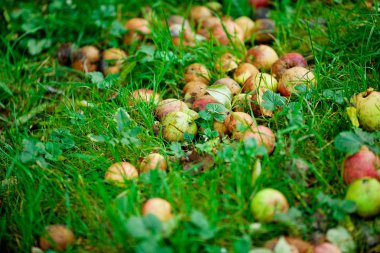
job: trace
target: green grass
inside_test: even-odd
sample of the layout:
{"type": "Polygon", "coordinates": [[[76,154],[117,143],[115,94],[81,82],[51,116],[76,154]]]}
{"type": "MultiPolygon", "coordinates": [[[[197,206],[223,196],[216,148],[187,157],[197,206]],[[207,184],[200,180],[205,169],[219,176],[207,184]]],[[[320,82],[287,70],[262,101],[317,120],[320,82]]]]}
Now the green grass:
{"type": "MultiPolygon", "coordinates": [[[[274,154],[262,158],[263,172],[253,186],[251,169],[256,159],[252,153],[257,152],[239,143],[220,145],[215,167],[195,176],[183,171],[181,163],[171,162],[167,173],[152,172],[126,183],[125,187],[117,187],[104,181],[105,170],[116,161],[128,161],[134,164],[142,157],[157,149],[169,159],[170,143],[165,142],[160,135],[155,136],[152,129],[155,120],[153,112],[154,104],[140,103],[136,106],[129,106],[130,93],[137,88],[148,88],[160,92],[163,98],[181,97],[184,68],[192,62],[203,62],[212,72],[212,82],[223,76],[214,70],[214,62],[223,52],[231,51],[238,55],[244,55],[244,51],[231,47],[214,46],[212,42],[203,42],[193,48],[177,48],[172,45],[168,30],[158,21],[173,14],[189,13],[189,5],[172,2],[146,1],[144,5],[151,5],[157,16],[153,30],[144,50],[123,45],[121,33],[111,29],[114,19],[122,24],[130,18],[144,15],[141,1],[109,1],[76,2],[74,7],[66,6],[64,1],[11,1],[5,4],[0,15],[1,38],[0,45],[0,173],[2,181],[0,214],[0,247],[3,252],[29,252],[46,225],[56,223],[67,224],[76,234],[76,245],[67,252],[158,252],[170,248],[175,252],[220,252],[222,247],[240,253],[236,242],[258,247],[268,240],[281,235],[299,236],[310,242],[318,232],[322,234],[340,224],[348,229],[357,244],[357,252],[368,252],[375,245],[365,238],[374,237],[379,248],[380,217],[365,220],[353,215],[344,215],[342,219],[334,218],[330,213],[337,208],[319,202],[317,196],[321,192],[335,199],[344,199],[346,188],[341,176],[340,167],[345,155],[335,149],[333,140],[342,131],[348,131],[352,128],[345,111],[350,96],[369,87],[380,88],[380,41],[379,14],[366,8],[362,1],[352,1],[342,4],[319,1],[277,1],[271,15],[277,24],[274,48],[280,55],[294,50],[306,55],[318,79],[318,87],[309,94],[292,98],[299,110],[276,113],[273,118],[255,118],[259,123],[267,125],[276,133],[277,142],[274,154]],[[126,74],[109,89],[99,89],[83,74],[57,64],[56,54],[59,44],[69,41],[81,45],[93,44],[102,49],[115,46],[124,49],[129,55],[125,68],[137,62],[131,73],[126,74]],[[178,222],[170,237],[154,234],[149,237],[149,243],[136,237],[138,226],[127,226],[130,216],[140,216],[142,203],[152,197],[163,197],[172,204],[178,222]],[[298,210],[300,214],[286,217],[285,221],[264,225],[260,231],[253,231],[250,227],[254,221],[249,205],[254,193],[267,186],[282,191],[292,207],[298,210]],[[62,136],[73,145],[63,150],[60,159],[48,160],[48,168],[43,168],[36,162],[22,163],[23,140],[35,139],[43,143],[58,142],[50,136],[56,129],[66,129],[62,136]],[[118,108],[124,108],[133,120],[131,127],[139,127],[138,144],[132,141],[129,145],[92,142],[88,134],[122,138],[114,117],[118,108]],[[319,17],[326,21],[326,26],[310,27],[309,23],[319,17]],[[296,159],[302,159],[310,168],[304,173],[296,165],[296,159]],[[28,46],[32,39],[49,43],[39,48],[28,46]],[[95,104],[93,108],[78,106],[81,99],[95,104]],[[207,222],[196,225],[201,219],[194,210],[202,211],[207,222]],[[335,98],[322,96],[328,89],[335,93],[335,98]],[[114,101],[105,99],[117,91],[119,95],[114,101]],[[65,93],[46,92],[49,86],[65,93]],[[40,54],[30,55],[30,50],[40,50],[40,54]],[[318,222],[326,225],[317,227],[318,222]]],[[[225,1],[224,8],[234,14],[246,14],[231,6],[239,1],[225,1]]],[[[204,143],[202,136],[196,138],[196,143],[204,143]]]]}

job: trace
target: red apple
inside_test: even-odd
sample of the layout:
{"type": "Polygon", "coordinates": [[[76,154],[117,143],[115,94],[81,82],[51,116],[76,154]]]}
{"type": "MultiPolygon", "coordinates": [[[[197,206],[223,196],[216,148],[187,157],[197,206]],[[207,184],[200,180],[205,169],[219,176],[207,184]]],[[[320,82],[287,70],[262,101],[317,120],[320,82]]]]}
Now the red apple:
{"type": "Polygon", "coordinates": [[[198,63],[194,63],[186,67],[185,72],[185,78],[186,82],[198,81],[203,83],[208,84],[210,79],[210,75],[208,69],[203,65],[198,63]]]}
{"type": "Polygon", "coordinates": [[[264,73],[258,73],[260,74],[250,76],[244,84],[243,89],[244,92],[247,92],[256,90],[260,88],[263,88],[272,90],[273,92],[277,92],[278,87],[278,83],[276,79],[272,76],[270,74],[264,73]]]}
{"type": "Polygon", "coordinates": [[[227,77],[217,80],[213,85],[220,84],[224,85],[228,87],[232,94],[232,95],[236,95],[236,94],[240,93],[241,89],[238,83],[234,80],[228,77],[227,77]]]}
{"type": "Polygon", "coordinates": [[[253,64],[254,65],[259,69],[270,70],[272,64],[278,60],[278,56],[276,52],[270,46],[264,45],[261,45],[253,47],[252,48],[248,50],[246,57],[246,61],[253,64]]]}
{"type": "Polygon", "coordinates": [[[278,90],[282,96],[286,96],[287,97],[291,96],[292,93],[296,93],[297,91],[295,87],[302,84],[308,86],[306,87],[313,88],[315,85],[315,78],[313,72],[305,68],[301,67],[292,67],[294,68],[287,69],[283,74],[279,82],[278,86],[278,90]]]}
{"type": "Polygon", "coordinates": [[[338,247],[331,243],[325,242],[324,243],[317,245],[314,248],[313,253],[342,253],[342,252],[338,247]]]}
{"type": "Polygon", "coordinates": [[[168,114],[172,112],[176,112],[178,111],[186,113],[194,119],[196,119],[200,116],[194,111],[189,109],[185,102],[180,101],[182,100],[174,99],[165,99],[158,104],[155,110],[155,114],[159,120],[161,120],[168,114]]]}
{"type": "Polygon", "coordinates": [[[266,188],[256,193],[253,198],[251,204],[251,210],[254,217],[257,221],[262,222],[272,222],[273,218],[276,213],[286,213],[289,207],[288,202],[284,195],[280,191],[270,188],[266,188]]]}
{"type": "Polygon", "coordinates": [[[194,101],[192,105],[192,109],[198,112],[202,110],[206,110],[206,108],[207,104],[212,103],[217,103],[221,104],[215,98],[210,95],[205,95],[198,98],[194,101]]]}
{"type": "Polygon", "coordinates": [[[173,217],[171,204],[167,201],[165,199],[159,198],[151,198],[143,204],[142,210],[142,214],[145,215],[151,214],[154,215],[160,220],[164,222],[169,220],[173,217]]]}
{"type": "Polygon", "coordinates": [[[257,126],[255,126],[251,127],[251,131],[247,131],[242,137],[243,141],[248,139],[253,138],[257,141],[258,146],[264,145],[268,152],[268,155],[272,153],[275,147],[275,142],[276,140],[275,135],[271,129],[265,126],[261,125],[257,126]]]}
{"type": "Polygon", "coordinates": [[[215,25],[212,32],[213,36],[220,44],[224,45],[228,45],[230,42],[239,44],[244,43],[244,32],[235,22],[228,20],[227,20],[218,25],[215,25]]]}
{"type": "Polygon", "coordinates": [[[250,5],[255,8],[264,7],[268,6],[269,2],[268,0],[249,0],[250,5]]]}
{"type": "Polygon", "coordinates": [[[226,118],[224,122],[229,132],[236,135],[235,138],[236,136],[243,132],[238,130],[238,124],[247,129],[251,129],[251,126],[255,125],[255,120],[248,114],[244,112],[231,112],[226,118]]]}
{"type": "Polygon", "coordinates": [[[291,52],[286,54],[276,61],[272,66],[272,74],[277,78],[281,78],[282,74],[288,69],[295,67],[302,67],[306,68],[307,66],[307,62],[305,58],[300,54],[295,52],[291,52]]]}
{"type": "Polygon", "coordinates": [[[255,76],[260,73],[258,69],[253,65],[249,63],[240,63],[236,69],[235,69],[233,77],[235,81],[236,81],[240,84],[243,85],[250,76],[255,76]]]}
{"type": "Polygon", "coordinates": [[[370,150],[364,145],[358,152],[346,158],[343,163],[343,171],[344,176],[343,176],[345,183],[350,184],[356,179],[366,177],[372,177],[380,180],[380,157],[370,150]]]}

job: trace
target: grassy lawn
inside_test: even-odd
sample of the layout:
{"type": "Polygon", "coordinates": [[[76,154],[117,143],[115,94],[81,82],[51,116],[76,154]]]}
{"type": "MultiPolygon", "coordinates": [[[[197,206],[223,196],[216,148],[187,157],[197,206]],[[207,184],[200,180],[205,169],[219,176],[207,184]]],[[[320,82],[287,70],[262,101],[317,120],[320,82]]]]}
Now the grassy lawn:
{"type": "MultiPolygon", "coordinates": [[[[229,137],[213,138],[199,131],[197,136],[187,136],[183,142],[166,142],[161,132],[155,133],[155,103],[136,101],[130,97],[133,91],[141,88],[152,89],[163,98],[183,98],[185,68],[192,63],[203,63],[210,72],[211,84],[227,74],[216,71],[215,64],[222,53],[229,52],[243,61],[247,50],[257,44],[254,39],[247,41],[244,47],[233,43],[221,45],[212,40],[200,41],[193,47],[173,45],[165,20],[175,14],[188,17],[192,6],[208,2],[106,0],[102,1],[10,1],[1,4],[0,21],[0,199],[0,252],[30,252],[48,224],[66,224],[75,234],[75,242],[68,252],[246,252],[280,236],[298,237],[313,244],[335,237],[330,234],[338,230],[343,239],[340,244],[342,252],[380,252],[380,215],[364,219],[356,215],[345,200],[347,184],[343,181],[341,167],[346,155],[357,148],[348,138],[344,144],[333,140],[343,132],[355,137],[362,136],[361,142],[370,144],[374,151],[379,151],[379,131],[368,133],[353,127],[346,111],[351,96],[369,88],[380,89],[380,13],[368,7],[364,1],[273,1],[269,15],[276,22],[275,39],[270,45],[281,56],[289,52],[298,52],[305,57],[317,80],[316,87],[286,99],[282,110],[276,110],[273,117],[255,116],[255,121],[272,129],[276,136],[276,144],[273,154],[257,156],[261,151],[255,142],[236,141],[229,137]],[[81,72],[58,63],[57,50],[68,41],[78,46],[93,45],[102,50],[113,47],[122,48],[127,54],[120,74],[105,76],[81,72]],[[107,169],[116,162],[125,161],[135,165],[152,151],[161,153],[169,163],[167,171],[152,170],[120,186],[108,182],[104,179],[107,169]],[[276,216],[273,222],[259,223],[252,214],[250,204],[255,194],[265,188],[274,188],[283,193],[289,203],[290,211],[276,216]],[[123,41],[125,21],[135,17],[144,17],[151,20],[151,34],[142,41],[126,45],[123,41]],[[154,196],[165,199],[171,204],[174,217],[168,222],[161,222],[154,217],[141,215],[143,203],[154,196]],[[186,152],[195,151],[200,154],[208,154],[216,164],[197,174],[196,166],[186,166],[186,152]],[[261,174],[254,173],[259,160],[261,164],[261,174]]],[[[234,18],[245,15],[254,18],[254,9],[245,1],[225,0],[221,12],[234,18]]],[[[197,119],[198,127],[203,120],[197,119]]]]}

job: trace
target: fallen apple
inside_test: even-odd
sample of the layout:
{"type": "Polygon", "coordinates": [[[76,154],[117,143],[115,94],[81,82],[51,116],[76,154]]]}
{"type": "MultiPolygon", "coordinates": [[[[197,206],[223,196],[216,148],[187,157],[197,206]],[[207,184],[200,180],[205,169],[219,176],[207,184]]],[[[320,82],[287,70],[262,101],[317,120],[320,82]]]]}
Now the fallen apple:
{"type": "Polygon", "coordinates": [[[237,68],[238,64],[237,66],[238,59],[230,53],[226,52],[228,53],[224,53],[219,59],[218,58],[215,64],[215,68],[218,72],[222,73],[226,73],[233,70],[237,68]]]}
{"type": "Polygon", "coordinates": [[[359,93],[356,97],[356,105],[357,115],[360,125],[366,130],[372,132],[376,131],[380,131],[380,91],[375,91],[372,87],[363,92],[359,93]]]}
{"type": "Polygon", "coordinates": [[[333,244],[328,242],[325,242],[315,246],[313,252],[314,253],[342,253],[342,252],[338,247],[333,244]]]}
{"type": "Polygon", "coordinates": [[[39,245],[42,250],[47,251],[47,250],[52,249],[56,251],[65,251],[66,249],[74,244],[74,233],[64,225],[60,224],[54,224],[52,225],[48,225],[45,230],[43,234],[39,237],[39,245]]]}
{"type": "Polygon", "coordinates": [[[346,195],[345,199],[350,200],[356,203],[356,213],[360,216],[365,218],[377,216],[380,212],[380,182],[373,178],[361,178],[354,181],[349,186],[346,195]]]}
{"type": "Polygon", "coordinates": [[[256,193],[253,198],[251,204],[251,210],[254,217],[257,221],[262,222],[272,222],[273,218],[276,213],[286,213],[289,207],[288,202],[284,195],[280,191],[270,188],[266,188],[256,193]]]}
{"type": "Polygon", "coordinates": [[[125,23],[125,28],[127,29],[127,33],[124,35],[124,39],[123,40],[126,45],[128,45],[136,41],[140,41],[144,39],[145,36],[150,34],[151,32],[149,26],[149,21],[145,19],[141,18],[132,18],[125,23]]]}
{"type": "Polygon", "coordinates": [[[194,63],[186,67],[185,72],[185,78],[186,82],[190,82],[195,81],[202,82],[206,84],[208,84],[210,80],[210,75],[208,69],[203,65],[198,63],[194,63]]]}
{"type": "Polygon", "coordinates": [[[285,236],[285,237],[281,237],[273,239],[265,243],[265,248],[272,249],[270,250],[275,250],[277,246],[281,239],[282,238],[283,238],[290,247],[292,251],[290,252],[293,253],[297,252],[302,253],[312,253],[313,247],[313,245],[309,242],[296,237],[285,236]]]}
{"type": "Polygon", "coordinates": [[[144,172],[148,172],[151,170],[157,169],[159,170],[166,171],[167,167],[167,163],[163,155],[162,155],[158,153],[151,153],[144,158],[143,158],[139,166],[139,169],[140,173],[144,172]]]}
{"type": "Polygon", "coordinates": [[[188,108],[188,107],[185,103],[180,100],[176,99],[165,99],[160,102],[157,106],[155,110],[155,114],[158,119],[161,120],[168,114],[172,112],[176,112],[178,111],[183,112],[187,114],[193,118],[194,120],[198,118],[198,113],[188,108]]]}
{"type": "Polygon", "coordinates": [[[247,51],[246,60],[247,62],[251,63],[257,67],[258,69],[262,69],[267,71],[271,69],[272,64],[276,62],[279,59],[277,54],[274,49],[269,46],[265,45],[260,45],[251,48],[247,51]]]}
{"type": "Polygon", "coordinates": [[[149,89],[141,88],[143,89],[139,89],[132,92],[131,97],[129,101],[129,105],[131,106],[136,105],[136,103],[144,102],[145,103],[149,103],[154,102],[152,103],[156,104],[160,102],[160,95],[159,93],[149,89]]]}
{"type": "Polygon", "coordinates": [[[182,92],[184,95],[184,100],[186,103],[193,104],[194,101],[198,98],[204,95],[206,95],[208,86],[207,84],[197,81],[191,81],[193,82],[188,82],[183,88],[182,92]]]}
{"type": "Polygon", "coordinates": [[[224,21],[220,24],[213,26],[212,31],[213,37],[222,45],[227,45],[231,42],[234,44],[243,44],[244,42],[244,32],[234,21],[228,20],[224,21]]]}
{"type": "Polygon", "coordinates": [[[262,87],[257,89],[251,94],[251,107],[254,114],[258,116],[271,117],[273,116],[273,111],[270,110],[265,108],[263,105],[264,101],[263,97],[266,92],[269,90],[267,89],[262,87]]]}
{"type": "Polygon", "coordinates": [[[258,73],[260,74],[250,76],[244,84],[243,89],[244,92],[247,92],[256,90],[260,88],[263,88],[271,90],[276,93],[278,88],[278,83],[276,79],[272,76],[270,74],[264,73],[258,73]]]}
{"type": "Polygon", "coordinates": [[[213,15],[210,9],[205,6],[193,6],[191,9],[190,17],[196,24],[203,22],[201,21],[209,17],[213,16],[213,15]]]}
{"type": "Polygon", "coordinates": [[[249,0],[250,5],[255,8],[264,7],[268,6],[269,2],[268,0],[249,0]]]}
{"type": "Polygon", "coordinates": [[[238,66],[235,70],[233,76],[234,80],[238,82],[239,84],[244,85],[244,84],[249,77],[254,76],[255,76],[260,73],[258,69],[253,65],[249,63],[242,63],[238,65],[238,66]]]}
{"type": "Polygon", "coordinates": [[[276,61],[272,66],[272,75],[277,78],[279,79],[286,70],[295,67],[302,67],[306,68],[307,66],[307,62],[305,58],[300,54],[295,52],[291,52],[286,54],[276,61]]]}
{"type": "Polygon", "coordinates": [[[206,108],[207,104],[214,103],[218,103],[220,104],[213,96],[209,95],[205,95],[198,98],[194,101],[192,105],[192,109],[198,112],[202,110],[206,110],[206,108]]]}
{"type": "Polygon", "coordinates": [[[168,114],[162,119],[162,124],[163,128],[162,133],[165,140],[174,142],[183,141],[184,139],[184,134],[186,133],[194,135],[198,134],[197,133],[197,126],[192,117],[185,113],[181,112],[172,112],[168,114]]]}
{"type": "Polygon", "coordinates": [[[142,214],[145,215],[151,214],[156,216],[160,221],[164,222],[169,220],[173,217],[171,204],[167,201],[165,199],[159,198],[151,198],[144,203],[142,207],[142,214]]]}
{"type": "Polygon", "coordinates": [[[119,73],[121,69],[121,66],[127,55],[123,50],[116,48],[112,48],[105,50],[102,54],[101,67],[102,71],[105,75],[119,73]]]}
{"type": "Polygon", "coordinates": [[[99,50],[95,47],[93,46],[85,46],[76,51],[73,55],[72,68],[73,68],[79,71],[86,72],[93,72],[98,70],[100,58],[100,54],[99,50]]]}
{"type": "Polygon", "coordinates": [[[345,183],[350,184],[356,179],[366,177],[370,177],[380,179],[380,157],[370,150],[364,145],[358,152],[346,158],[343,163],[343,176],[345,183]]]}
{"type": "Polygon", "coordinates": [[[233,99],[233,110],[236,112],[245,112],[250,110],[251,105],[251,101],[252,95],[250,94],[241,93],[236,95],[235,95],[233,99]]]}
{"type": "Polygon", "coordinates": [[[248,140],[246,139],[254,138],[257,142],[258,146],[264,145],[265,149],[266,148],[269,155],[274,151],[275,145],[276,140],[275,135],[271,129],[267,127],[262,125],[258,125],[257,127],[255,126],[251,127],[251,131],[246,131],[244,135],[243,136],[243,140],[248,140]]]}
{"type": "Polygon", "coordinates": [[[305,68],[301,67],[292,67],[294,68],[287,69],[283,74],[278,84],[278,90],[282,96],[286,96],[287,97],[291,96],[292,93],[297,93],[297,91],[295,87],[299,85],[305,85],[309,88],[314,88],[316,84],[315,78],[313,72],[305,68]]]}
{"type": "Polygon", "coordinates": [[[235,23],[241,28],[244,33],[244,37],[246,41],[250,39],[254,32],[255,23],[253,20],[246,16],[242,16],[236,19],[235,18],[235,23]]]}
{"type": "Polygon", "coordinates": [[[238,83],[234,80],[228,77],[227,77],[217,80],[213,85],[220,84],[227,86],[231,92],[232,95],[235,95],[240,93],[241,91],[241,89],[238,83]]]}
{"type": "Polygon", "coordinates": [[[173,15],[169,17],[168,22],[169,27],[171,27],[173,25],[178,24],[182,26],[186,29],[191,29],[191,27],[189,21],[182,16],[177,15],[173,15]]]}
{"type": "Polygon", "coordinates": [[[119,162],[115,163],[110,166],[105,174],[105,180],[113,183],[120,186],[123,186],[125,180],[130,180],[134,179],[138,177],[138,172],[136,168],[131,164],[127,162],[119,162]]]}
{"type": "Polygon", "coordinates": [[[274,34],[275,28],[275,22],[271,19],[263,18],[265,19],[257,19],[255,23],[254,32],[254,37],[256,42],[259,43],[268,43],[274,40],[275,36],[274,34]]]}
{"type": "Polygon", "coordinates": [[[254,125],[255,125],[255,120],[248,114],[244,112],[233,112],[229,114],[228,114],[224,122],[227,127],[228,131],[233,134],[234,134],[236,139],[240,139],[237,136],[243,133],[254,125]]]}

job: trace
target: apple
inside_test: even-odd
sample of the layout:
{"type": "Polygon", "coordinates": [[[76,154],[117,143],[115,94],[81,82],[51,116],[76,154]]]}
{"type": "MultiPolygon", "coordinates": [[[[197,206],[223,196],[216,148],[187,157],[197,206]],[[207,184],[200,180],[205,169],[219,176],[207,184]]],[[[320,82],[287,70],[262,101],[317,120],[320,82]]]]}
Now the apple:
{"type": "Polygon", "coordinates": [[[278,87],[278,83],[276,79],[272,76],[270,74],[264,73],[258,73],[260,74],[250,76],[244,84],[243,89],[244,92],[247,92],[256,90],[260,88],[263,88],[272,90],[273,92],[277,92],[278,87]]]}
{"type": "Polygon", "coordinates": [[[136,168],[131,164],[127,162],[118,162],[116,163],[115,163],[110,166],[105,174],[105,180],[117,184],[115,185],[123,186],[124,184],[124,180],[130,180],[134,179],[138,177],[138,172],[136,168]]]}
{"type": "Polygon", "coordinates": [[[86,72],[92,72],[97,71],[99,65],[100,57],[100,53],[98,49],[96,47],[92,46],[84,46],[74,53],[73,57],[72,68],[73,68],[79,71],[86,72]]]}
{"type": "Polygon", "coordinates": [[[356,179],[366,177],[370,177],[380,179],[380,157],[370,150],[364,145],[358,152],[346,158],[343,163],[343,176],[345,183],[350,184],[356,179]]]}
{"type": "Polygon", "coordinates": [[[374,217],[380,213],[380,185],[379,181],[373,178],[361,178],[354,181],[349,186],[346,195],[345,199],[350,200],[355,202],[357,207],[356,212],[359,216],[366,218],[370,217],[374,217]]]}
{"type": "Polygon", "coordinates": [[[132,106],[136,104],[137,103],[142,102],[149,103],[154,102],[152,103],[156,104],[160,102],[160,95],[159,93],[149,89],[141,88],[143,89],[140,89],[133,91],[131,95],[131,99],[129,101],[129,105],[132,106]]]}
{"type": "Polygon", "coordinates": [[[123,50],[116,48],[112,48],[105,50],[102,55],[101,68],[103,72],[105,75],[119,73],[121,69],[121,66],[127,55],[123,50]]]}
{"type": "Polygon", "coordinates": [[[276,213],[286,213],[289,207],[288,202],[284,195],[279,191],[275,189],[269,188],[265,188],[255,194],[252,200],[251,205],[251,210],[254,217],[257,221],[262,222],[272,222],[273,218],[276,213]]]}
{"type": "Polygon", "coordinates": [[[193,6],[191,9],[190,18],[197,24],[201,23],[202,21],[203,20],[209,17],[213,16],[213,15],[210,9],[204,6],[193,6]]]}
{"type": "Polygon", "coordinates": [[[244,31],[234,22],[230,20],[226,20],[228,21],[223,21],[222,24],[215,25],[213,28],[212,33],[214,38],[222,45],[227,45],[231,42],[235,44],[240,44],[244,43],[244,31]]]}
{"type": "Polygon", "coordinates": [[[278,90],[282,96],[286,96],[287,97],[291,96],[292,93],[296,93],[298,91],[294,88],[298,85],[305,85],[310,88],[314,88],[316,83],[315,78],[313,72],[305,68],[301,67],[292,67],[294,68],[287,69],[283,74],[279,82],[278,86],[278,90]]]}
{"type": "Polygon", "coordinates": [[[204,84],[209,84],[210,79],[210,75],[208,70],[204,65],[197,63],[195,63],[190,65],[185,68],[185,81],[188,82],[196,81],[206,83],[204,84]]]}
{"type": "Polygon", "coordinates": [[[272,75],[276,77],[277,78],[281,78],[282,74],[288,69],[295,67],[302,67],[306,68],[307,66],[307,62],[305,58],[300,54],[295,52],[291,52],[286,54],[276,61],[272,66],[272,75]]]}
{"type": "Polygon", "coordinates": [[[238,125],[240,125],[245,128],[248,129],[249,129],[255,124],[255,120],[248,114],[244,112],[233,112],[228,115],[227,116],[224,122],[229,132],[236,135],[237,134],[241,133],[242,132],[238,130],[238,125]]]}
{"type": "Polygon", "coordinates": [[[224,122],[217,121],[215,120],[213,124],[213,129],[218,132],[219,136],[223,136],[228,134],[228,129],[224,122]]]}
{"type": "Polygon", "coordinates": [[[243,141],[248,139],[253,138],[257,141],[258,146],[264,145],[268,152],[268,154],[272,154],[275,147],[275,144],[276,140],[275,135],[271,129],[267,127],[262,125],[258,125],[257,127],[255,126],[251,127],[251,131],[246,131],[242,137],[243,141]]]}
{"type": "Polygon", "coordinates": [[[289,246],[291,249],[291,253],[297,253],[295,252],[304,253],[312,253],[313,247],[313,245],[309,242],[308,242],[296,237],[284,236],[286,237],[279,237],[271,240],[265,243],[264,247],[272,250],[276,250],[275,249],[281,238],[283,238],[289,246]]]}
{"type": "Polygon", "coordinates": [[[164,140],[175,142],[183,141],[184,139],[184,135],[187,131],[188,134],[196,135],[197,133],[197,126],[193,118],[189,115],[185,113],[178,111],[176,112],[172,112],[166,115],[162,120],[162,124],[163,128],[162,132],[164,140]]]}
{"type": "Polygon", "coordinates": [[[213,85],[220,84],[224,85],[228,87],[232,94],[233,95],[239,94],[241,90],[241,89],[238,83],[234,80],[228,77],[227,77],[217,80],[213,85]]]}
{"type": "Polygon", "coordinates": [[[125,23],[125,27],[128,31],[127,32],[124,36],[123,42],[127,45],[128,45],[136,41],[140,41],[143,40],[145,36],[150,34],[151,32],[149,26],[149,21],[145,19],[141,18],[132,18],[125,23]]]}
{"type": "Polygon", "coordinates": [[[362,126],[366,130],[372,132],[376,131],[380,131],[380,92],[376,91],[371,87],[364,92],[359,93],[356,97],[356,105],[357,115],[359,122],[360,126],[362,126]]]}
{"type": "Polygon", "coordinates": [[[206,110],[207,103],[208,104],[213,103],[217,103],[221,104],[215,98],[210,95],[205,95],[198,98],[194,101],[192,105],[192,109],[198,112],[202,110],[206,110]]]}
{"type": "Polygon", "coordinates": [[[265,45],[261,45],[250,48],[247,52],[246,59],[247,62],[251,63],[257,67],[258,69],[269,70],[271,69],[272,64],[278,60],[279,59],[277,54],[274,49],[269,46],[265,45]]]}
{"type": "Polygon", "coordinates": [[[208,17],[202,20],[201,25],[201,29],[207,32],[208,34],[208,30],[213,28],[214,26],[222,24],[221,23],[221,19],[217,17],[211,16],[212,17],[208,17]]]}
{"type": "Polygon", "coordinates": [[[47,226],[44,233],[39,238],[39,245],[42,250],[45,251],[52,249],[56,251],[65,251],[66,249],[74,244],[74,233],[64,225],[60,224],[53,224],[47,226]]]}
{"type": "Polygon", "coordinates": [[[255,8],[264,7],[268,6],[269,2],[268,0],[249,0],[250,5],[255,8]]]}
{"type": "Polygon", "coordinates": [[[263,88],[256,89],[251,95],[251,108],[255,115],[259,116],[261,115],[267,117],[272,117],[273,115],[273,111],[267,109],[262,106],[262,105],[264,101],[263,96],[268,90],[268,89],[261,87],[263,88]]]}
{"type": "Polygon", "coordinates": [[[164,171],[166,171],[167,167],[167,163],[163,155],[162,155],[158,153],[152,153],[143,158],[139,166],[140,173],[141,172],[148,172],[151,170],[158,169],[164,171]]]}
{"type": "Polygon", "coordinates": [[[156,216],[160,221],[164,222],[169,220],[173,217],[171,204],[167,201],[165,199],[159,198],[151,198],[144,203],[142,207],[142,214],[145,215],[151,214],[156,216]]]}
{"type": "Polygon", "coordinates": [[[171,27],[173,25],[178,24],[182,26],[186,29],[191,29],[191,27],[189,21],[182,16],[177,15],[173,15],[169,17],[168,22],[169,27],[171,27]]]}
{"type": "Polygon", "coordinates": [[[246,16],[242,16],[236,19],[235,18],[235,23],[241,28],[244,33],[244,36],[245,40],[249,40],[253,34],[254,32],[255,23],[253,20],[246,16]]]}
{"type": "Polygon", "coordinates": [[[178,111],[183,112],[187,114],[193,118],[194,120],[198,118],[198,114],[194,111],[188,108],[188,107],[185,103],[180,100],[176,99],[165,99],[158,104],[155,110],[155,114],[159,120],[161,120],[168,114],[172,112],[176,112],[178,111]]]}
{"type": "Polygon", "coordinates": [[[313,252],[314,253],[342,253],[342,252],[338,247],[333,244],[328,242],[325,242],[315,246],[313,252]]]}
{"type": "Polygon", "coordinates": [[[271,42],[275,38],[274,33],[275,27],[275,23],[272,19],[268,19],[264,18],[266,19],[257,19],[255,23],[254,34],[255,41],[259,43],[267,43],[271,42]]]}
{"type": "Polygon", "coordinates": [[[233,110],[236,112],[242,112],[249,111],[251,102],[252,95],[250,94],[241,93],[236,95],[235,95],[233,99],[233,110]]]}
{"type": "Polygon", "coordinates": [[[182,91],[182,92],[184,95],[184,99],[186,103],[188,103],[192,104],[195,100],[196,99],[204,95],[206,95],[207,91],[208,85],[198,81],[191,81],[193,82],[188,82],[184,87],[182,91]]]}
{"type": "Polygon", "coordinates": [[[237,68],[238,64],[237,66],[238,59],[230,53],[226,52],[228,53],[224,53],[219,59],[218,58],[215,64],[215,68],[218,72],[225,73],[226,73],[233,70],[237,68]]]}
{"type": "Polygon", "coordinates": [[[245,62],[238,65],[238,66],[235,70],[233,76],[234,80],[238,82],[239,84],[243,85],[250,76],[255,76],[260,73],[258,69],[253,65],[245,62]]]}

